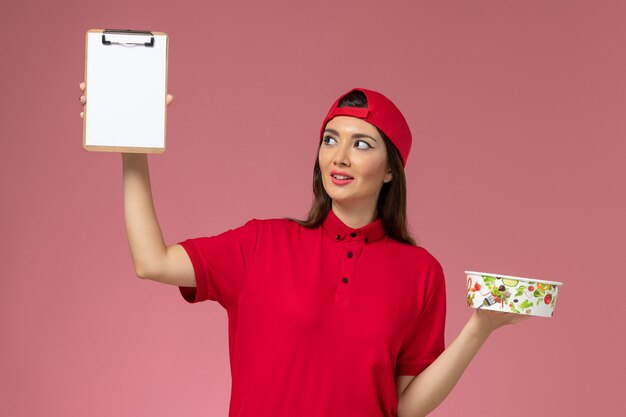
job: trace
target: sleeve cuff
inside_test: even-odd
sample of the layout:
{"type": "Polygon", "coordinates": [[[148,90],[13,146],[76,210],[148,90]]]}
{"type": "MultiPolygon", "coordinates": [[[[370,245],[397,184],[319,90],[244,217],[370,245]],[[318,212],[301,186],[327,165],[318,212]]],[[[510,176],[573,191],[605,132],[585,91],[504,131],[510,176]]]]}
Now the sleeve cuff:
{"type": "Polygon", "coordinates": [[[416,376],[429,366],[435,359],[427,363],[403,364],[397,364],[395,369],[394,376],[399,376],[403,375],[412,376],[416,376]]]}
{"type": "Polygon", "coordinates": [[[196,247],[190,239],[184,241],[178,242],[186,251],[192,263],[195,275],[196,287],[191,287],[179,286],[179,290],[183,298],[189,303],[195,303],[206,300],[208,296],[206,273],[201,256],[196,247]]]}

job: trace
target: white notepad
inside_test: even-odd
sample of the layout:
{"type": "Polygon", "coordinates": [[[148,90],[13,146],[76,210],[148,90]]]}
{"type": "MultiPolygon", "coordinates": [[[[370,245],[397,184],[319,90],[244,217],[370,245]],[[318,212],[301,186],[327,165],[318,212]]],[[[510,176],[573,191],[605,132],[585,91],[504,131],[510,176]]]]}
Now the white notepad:
{"type": "Polygon", "coordinates": [[[167,75],[168,35],[162,32],[107,29],[89,29],[86,34],[85,93],[86,103],[84,107],[83,126],[83,147],[89,151],[141,153],[161,153],[165,151],[167,75]]]}

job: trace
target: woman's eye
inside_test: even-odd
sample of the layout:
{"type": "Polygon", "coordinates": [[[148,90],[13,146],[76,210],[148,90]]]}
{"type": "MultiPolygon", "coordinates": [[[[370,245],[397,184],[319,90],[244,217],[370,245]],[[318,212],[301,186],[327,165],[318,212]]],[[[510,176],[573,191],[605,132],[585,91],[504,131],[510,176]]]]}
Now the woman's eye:
{"type": "Polygon", "coordinates": [[[358,139],[357,144],[360,143],[366,146],[360,147],[356,146],[360,149],[367,149],[372,147],[367,142],[362,140],[359,140],[358,139]]]}
{"type": "MultiPolygon", "coordinates": [[[[373,147],[367,142],[363,140],[358,140],[354,143],[356,143],[356,147],[363,150],[368,149],[373,147]]],[[[325,136],[322,141],[326,144],[331,145],[337,142],[336,141],[335,139],[329,136],[325,136]],[[334,140],[334,143],[329,142],[334,140]]]]}

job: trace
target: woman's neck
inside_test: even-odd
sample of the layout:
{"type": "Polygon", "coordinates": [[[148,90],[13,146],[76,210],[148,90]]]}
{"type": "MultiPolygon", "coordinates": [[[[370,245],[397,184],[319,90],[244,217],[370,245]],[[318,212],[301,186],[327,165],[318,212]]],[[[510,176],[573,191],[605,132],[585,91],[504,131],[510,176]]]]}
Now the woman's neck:
{"type": "Polygon", "coordinates": [[[356,229],[365,226],[378,218],[378,211],[376,206],[367,209],[361,208],[343,206],[333,201],[332,206],[332,211],[343,223],[352,228],[356,229]]]}

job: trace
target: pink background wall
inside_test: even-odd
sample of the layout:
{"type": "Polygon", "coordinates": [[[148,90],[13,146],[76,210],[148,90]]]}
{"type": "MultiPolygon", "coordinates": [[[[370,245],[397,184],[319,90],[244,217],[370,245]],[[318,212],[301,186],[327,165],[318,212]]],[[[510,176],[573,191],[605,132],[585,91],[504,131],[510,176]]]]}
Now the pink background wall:
{"type": "Polygon", "coordinates": [[[335,97],[356,85],[379,90],[394,100],[407,117],[415,138],[408,166],[409,219],[418,242],[438,258],[446,271],[448,294],[447,344],[451,343],[472,313],[465,305],[465,269],[564,281],[553,319],[536,318],[497,330],[482,348],[452,393],[432,416],[479,416],[507,408],[506,416],[624,415],[623,385],[625,338],[623,329],[626,189],[626,24],[626,3],[619,1],[431,1],[234,2],[85,0],[61,2],[26,1],[3,4],[0,20],[2,127],[1,175],[0,416],[226,416],[230,389],[226,312],[216,303],[186,304],[175,287],[136,278],[124,230],[121,155],[83,150],[78,83],[84,79],[84,33],[91,28],[126,28],[164,31],[170,35],[169,92],[176,96],[168,111],[166,153],[149,156],[154,201],[164,237],[168,245],[188,237],[216,234],[254,217],[304,216],[310,203],[312,170],[319,124],[335,97]]]}

